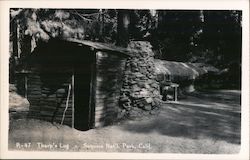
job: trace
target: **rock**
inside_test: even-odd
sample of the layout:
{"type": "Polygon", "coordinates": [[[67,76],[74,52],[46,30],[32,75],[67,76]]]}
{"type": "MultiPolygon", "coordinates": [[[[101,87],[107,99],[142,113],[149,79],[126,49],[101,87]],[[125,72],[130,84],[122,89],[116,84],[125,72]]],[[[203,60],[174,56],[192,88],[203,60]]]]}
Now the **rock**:
{"type": "Polygon", "coordinates": [[[17,89],[14,84],[9,84],[9,92],[16,92],[17,90],[17,89]]]}
{"type": "Polygon", "coordinates": [[[132,93],[131,96],[132,99],[134,100],[138,100],[143,97],[137,92],[136,93],[132,93]]]}
{"type": "Polygon", "coordinates": [[[125,109],[124,109],[120,111],[120,115],[119,113],[117,118],[120,119],[126,116],[127,113],[125,109]]]}
{"type": "Polygon", "coordinates": [[[139,82],[137,83],[139,87],[144,88],[145,86],[145,82],[139,82]]]}
{"type": "Polygon", "coordinates": [[[158,90],[154,90],[153,93],[153,95],[159,95],[159,91],[158,90]]]}
{"type": "Polygon", "coordinates": [[[160,107],[162,102],[160,97],[154,99],[155,106],[160,107]]]}
{"type": "Polygon", "coordinates": [[[131,109],[131,106],[129,102],[124,102],[126,103],[122,103],[124,104],[122,105],[124,109],[129,110],[131,109]]]}
{"type": "Polygon", "coordinates": [[[140,107],[138,108],[143,108],[144,106],[145,105],[141,103],[137,105],[140,107]]]}
{"type": "Polygon", "coordinates": [[[148,98],[146,98],[146,102],[148,103],[152,103],[153,101],[154,100],[150,97],[148,98]]]}
{"type": "MultiPolygon", "coordinates": [[[[133,85],[137,83],[137,82],[133,80],[128,82],[129,85],[133,85]]],[[[138,85],[139,87],[139,84],[138,85]]]]}
{"type": "Polygon", "coordinates": [[[143,81],[148,80],[148,77],[145,76],[140,78],[142,79],[140,80],[145,80],[143,81]]]}
{"type": "Polygon", "coordinates": [[[146,69],[142,67],[138,70],[142,73],[147,74],[147,69],[146,69]]]}
{"type": "Polygon", "coordinates": [[[149,94],[148,90],[147,90],[143,88],[140,92],[140,95],[144,97],[148,97],[149,95],[149,94]]]}
{"type": "Polygon", "coordinates": [[[140,116],[142,113],[142,111],[138,108],[134,107],[129,113],[129,117],[133,119],[140,117],[140,116]]]}
{"type": "Polygon", "coordinates": [[[151,105],[145,105],[144,108],[144,110],[149,111],[152,109],[151,105]]]}
{"type": "Polygon", "coordinates": [[[126,75],[132,74],[131,73],[131,71],[129,70],[127,70],[123,73],[126,75]]]}
{"type": "Polygon", "coordinates": [[[129,92],[130,90],[130,86],[126,85],[123,86],[124,92],[128,92],[127,91],[129,92]]]}
{"type": "Polygon", "coordinates": [[[153,88],[152,87],[148,88],[149,91],[152,92],[156,89],[153,88]]]}
{"type": "Polygon", "coordinates": [[[131,71],[136,72],[140,71],[139,70],[139,69],[134,67],[134,68],[131,69],[131,71]]]}
{"type": "Polygon", "coordinates": [[[149,79],[153,79],[154,77],[152,74],[148,73],[147,76],[149,79]]]}
{"type": "Polygon", "coordinates": [[[10,92],[9,95],[9,110],[12,111],[18,112],[21,111],[19,112],[24,111],[29,111],[29,107],[30,105],[27,99],[21,96],[14,92],[10,92]]]}
{"type": "Polygon", "coordinates": [[[132,61],[130,65],[131,67],[132,68],[137,68],[137,63],[133,62],[132,61]]]}
{"type": "Polygon", "coordinates": [[[151,86],[152,87],[156,89],[160,88],[158,87],[160,86],[156,83],[152,83],[151,86]]]}
{"type": "Polygon", "coordinates": [[[159,114],[160,110],[158,109],[154,109],[150,111],[151,116],[152,115],[156,115],[159,114]]]}
{"type": "Polygon", "coordinates": [[[149,89],[150,87],[151,89],[150,85],[146,84],[145,83],[145,88],[149,89]]]}
{"type": "Polygon", "coordinates": [[[136,85],[133,85],[132,90],[134,92],[140,91],[142,89],[136,85]]]}
{"type": "Polygon", "coordinates": [[[154,84],[152,83],[156,83],[156,81],[150,79],[150,80],[147,81],[149,85],[154,84]]]}
{"type": "Polygon", "coordinates": [[[144,75],[142,73],[138,72],[134,73],[135,76],[139,78],[144,77],[144,75]]]}
{"type": "Polygon", "coordinates": [[[122,102],[130,102],[130,99],[128,97],[124,97],[119,100],[122,102]]]}
{"type": "Polygon", "coordinates": [[[19,95],[15,92],[10,92],[9,95],[9,111],[10,119],[19,119],[26,118],[28,114],[29,110],[30,104],[27,99],[19,95]]]}

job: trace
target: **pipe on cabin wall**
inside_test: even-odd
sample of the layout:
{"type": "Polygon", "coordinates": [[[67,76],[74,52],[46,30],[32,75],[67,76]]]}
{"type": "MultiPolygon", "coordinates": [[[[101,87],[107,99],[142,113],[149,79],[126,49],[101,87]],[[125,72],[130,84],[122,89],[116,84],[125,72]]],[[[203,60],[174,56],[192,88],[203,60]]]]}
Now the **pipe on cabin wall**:
{"type": "Polygon", "coordinates": [[[66,106],[63,113],[61,122],[61,126],[63,124],[65,116],[65,114],[68,108],[69,100],[71,92],[71,84],[69,84],[68,91],[68,93],[66,102],[66,106]]]}

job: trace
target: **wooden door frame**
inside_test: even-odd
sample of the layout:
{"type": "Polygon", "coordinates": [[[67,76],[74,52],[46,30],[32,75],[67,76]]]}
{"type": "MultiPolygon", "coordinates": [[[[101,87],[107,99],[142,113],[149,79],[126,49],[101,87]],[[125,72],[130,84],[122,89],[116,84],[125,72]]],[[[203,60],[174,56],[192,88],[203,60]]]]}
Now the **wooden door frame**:
{"type": "Polygon", "coordinates": [[[89,106],[89,121],[88,119],[89,129],[96,127],[95,126],[95,112],[96,102],[95,104],[96,98],[96,73],[97,69],[96,62],[97,57],[96,55],[96,51],[94,50],[95,51],[91,51],[93,55],[93,61],[91,65],[91,72],[90,89],[89,106]]]}

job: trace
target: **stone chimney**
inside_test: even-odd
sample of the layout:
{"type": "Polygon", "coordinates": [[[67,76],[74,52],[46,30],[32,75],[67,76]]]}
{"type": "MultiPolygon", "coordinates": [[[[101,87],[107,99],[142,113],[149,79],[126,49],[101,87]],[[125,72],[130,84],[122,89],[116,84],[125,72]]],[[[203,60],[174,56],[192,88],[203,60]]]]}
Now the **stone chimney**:
{"type": "Polygon", "coordinates": [[[156,81],[156,77],[154,59],[154,54],[152,50],[152,47],[150,43],[145,41],[132,41],[127,47],[132,50],[131,57],[127,60],[123,82],[123,86],[121,92],[120,100],[121,114],[123,116],[125,115],[131,118],[136,118],[136,117],[150,114],[154,114],[156,110],[158,110],[161,101],[160,99],[160,95],[159,82],[156,81]]]}

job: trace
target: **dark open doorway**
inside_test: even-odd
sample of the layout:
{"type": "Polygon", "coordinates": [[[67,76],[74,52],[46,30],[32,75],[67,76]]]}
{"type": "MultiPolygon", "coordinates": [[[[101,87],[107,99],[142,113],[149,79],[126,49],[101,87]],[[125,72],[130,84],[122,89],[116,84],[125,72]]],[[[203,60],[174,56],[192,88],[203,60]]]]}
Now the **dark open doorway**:
{"type": "Polygon", "coordinates": [[[74,117],[75,115],[74,123],[74,127],[79,130],[87,130],[91,128],[92,126],[92,116],[91,116],[93,111],[91,102],[92,94],[92,86],[91,88],[92,79],[94,72],[93,68],[94,58],[94,54],[90,52],[85,52],[84,54],[83,52],[79,59],[75,61],[74,70],[74,82],[75,108],[75,112],[74,117]]]}

